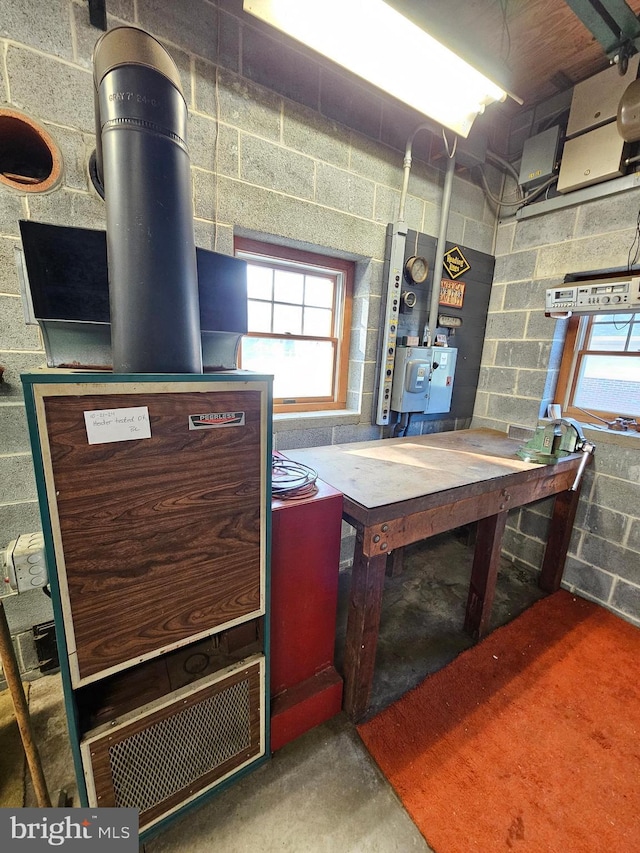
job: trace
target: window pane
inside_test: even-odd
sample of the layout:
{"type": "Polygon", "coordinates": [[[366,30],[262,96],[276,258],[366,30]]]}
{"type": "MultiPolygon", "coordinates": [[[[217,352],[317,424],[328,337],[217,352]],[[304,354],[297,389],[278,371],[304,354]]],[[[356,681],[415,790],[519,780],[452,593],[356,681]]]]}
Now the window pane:
{"type": "Polygon", "coordinates": [[[628,350],[631,352],[640,352],[640,323],[636,323],[633,328],[632,333],[629,344],[628,350]]]}
{"type": "Polygon", "coordinates": [[[276,334],[294,334],[298,335],[302,333],[302,307],[296,306],[278,304],[274,304],[273,309],[273,332],[276,334]]]}
{"type": "Polygon", "coordinates": [[[624,357],[587,355],[582,357],[574,401],[575,405],[587,409],[596,409],[620,414],[635,415],[640,414],[640,357],[624,357]]]}
{"type": "Polygon", "coordinates": [[[626,348],[627,338],[629,330],[629,323],[622,321],[594,324],[591,329],[590,339],[588,349],[597,350],[624,351],[626,348]]]}
{"type": "Polygon", "coordinates": [[[333,303],[334,280],[324,277],[319,277],[307,275],[305,281],[305,295],[304,300],[306,305],[309,305],[326,308],[331,308],[333,303]]]}
{"type": "Polygon", "coordinates": [[[304,308],[304,322],[303,331],[304,335],[328,337],[332,335],[331,323],[332,319],[332,313],[330,309],[314,308],[304,308]]]}
{"type": "Polygon", "coordinates": [[[271,332],[271,302],[260,302],[249,300],[247,305],[248,309],[248,327],[249,331],[267,333],[271,332]]]}
{"type": "Polygon", "coordinates": [[[276,378],[277,412],[295,409],[309,411],[343,406],[346,400],[350,345],[350,329],[344,325],[351,312],[354,263],[330,257],[237,237],[235,249],[236,254],[247,262],[248,280],[249,333],[242,343],[243,368],[272,372],[276,378]]]}
{"type": "MultiPolygon", "coordinates": [[[[593,316],[593,323],[612,323],[614,315],[608,314],[599,314],[593,316]]],[[[630,314],[615,314],[615,321],[619,324],[625,323],[629,321],[634,315],[630,314]]]]}
{"type": "Polygon", "coordinates": [[[253,370],[274,375],[274,398],[297,399],[308,397],[328,397],[332,395],[333,347],[330,342],[314,341],[263,339],[244,337],[242,343],[242,365],[244,369],[253,370]]]}
{"type": "Polygon", "coordinates": [[[274,297],[276,301],[302,304],[303,300],[303,293],[304,275],[301,273],[279,270],[275,270],[274,297]]]}
{"type": "Polygon", "coordinates": [[[247,269],[247,294],[249,298],[272,299],[272,289],[273,271],[266,267],[259,266],[248,264],[247,269]]]}

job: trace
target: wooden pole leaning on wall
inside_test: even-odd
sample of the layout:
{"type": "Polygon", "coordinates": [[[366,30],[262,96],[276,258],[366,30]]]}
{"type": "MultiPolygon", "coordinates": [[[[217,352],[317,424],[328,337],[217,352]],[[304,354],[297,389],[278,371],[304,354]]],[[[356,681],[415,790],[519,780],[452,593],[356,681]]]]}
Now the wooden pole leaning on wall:
{"type": "Polygon", "coordinates": [[[21,679],[3,603],[0,599],[0,657],[11,696],[15,714],[37,800],[38,806],[42,808],[51,808],[51,801],[49,796],[38,750],[33,734],[28,706],[21,679]]]}

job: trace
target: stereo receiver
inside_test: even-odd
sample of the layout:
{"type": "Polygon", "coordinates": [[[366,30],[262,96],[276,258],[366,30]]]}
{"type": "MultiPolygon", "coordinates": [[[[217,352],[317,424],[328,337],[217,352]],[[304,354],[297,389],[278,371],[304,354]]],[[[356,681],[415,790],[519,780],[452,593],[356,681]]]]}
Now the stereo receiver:
{"type": "Polygon", "coordinates": [[[640,277],[616,278],[616,279],[568,283],[546,290],[545,313],[549,315],[567,315],[573,313],[581,314],[610,312],[634,312],[640,310],[640,277]]]}

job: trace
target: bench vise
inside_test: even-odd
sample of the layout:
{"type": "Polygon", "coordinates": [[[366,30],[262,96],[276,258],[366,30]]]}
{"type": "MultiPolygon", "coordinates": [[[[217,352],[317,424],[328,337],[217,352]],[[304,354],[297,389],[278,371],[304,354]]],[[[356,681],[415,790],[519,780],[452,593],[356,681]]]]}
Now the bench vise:
{"type": "Polygon", "coordinates": [[[595,452],[595,445],[585,437],[581,425],[569,417],[539,423],[532,438],[524,445],[516,451],[518,456],[525,461],[547,464],[553,464],[562,458],[577,452],[582,452],[583,456],[573,484],[571,490],[577,490],[585,467],[590,455],[595,452]]]}

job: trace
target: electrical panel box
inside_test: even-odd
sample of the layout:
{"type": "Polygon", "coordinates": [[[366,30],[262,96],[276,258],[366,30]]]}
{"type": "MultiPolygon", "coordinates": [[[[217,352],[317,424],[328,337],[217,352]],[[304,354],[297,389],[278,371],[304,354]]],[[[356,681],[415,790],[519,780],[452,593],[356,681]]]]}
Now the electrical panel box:
{"type": "Polygon", "coordinates": [[[425,414],[449,412],[451,407],[451,402],[457,355],[457,349],[448,347],[432,347],[432,369],[427,406],[425,414]]]}
{"type": "Polygon", "coordinates": [[[395,366],[391,399],[391,409],[397,412],[406,413],[418,412],[423,414],[444,413],[450,411],[457,351],[450,347],[397,347],[396,352],[395,366]]]}
{"type": "Polygon", "coordinates": [[[620,75],[617,64],[575,85],[573,93],[566,135],[569,138],[616,119],[620,100],[627,87],[637,77],[640,54],[630,58],[626,74],[620,75]]]}
{"type": "Polygon", "coordinates": [[[424,412],[428,393],[428,384],[431,367],[431,347],[397,347],[391,399],[391,409],[398,412],[424,412]]]}
{"type": "Polygon", "coordinates": [[[29,534],[23,534],[9,544],[3,556],[4,564],[8,574],[7,579],[11,589],[19,593],[23,593],[32,589],[45,587],[48,582],[48,575],[44,549],[44,540],[41,532],[29,534]]]}
{"type": "Polygon", "coordinates": [[[615,121],[565,142],[557,187],[559,192],[566,193],[623,175],[624,171],[623,157],[626,144],[618,132],[615,121]]]}
{"type": "Polygon", "coordinates": [[[553,176],[556,171],[560,138],[560,127],[556,125],[526,140],[524,144],[519,175],[519,184],[526,189],[537,186],[553,176]]]}

